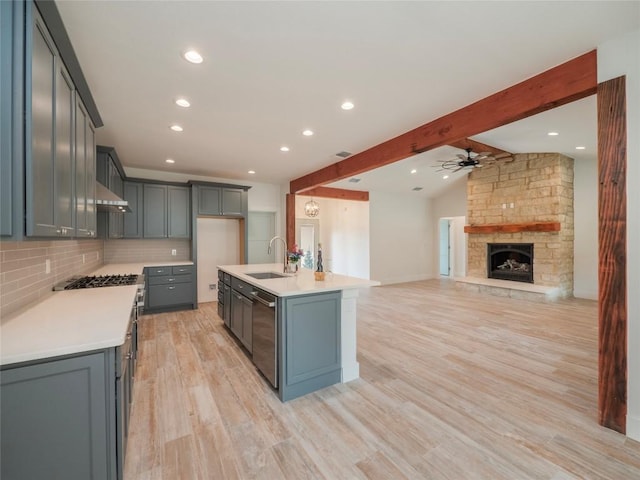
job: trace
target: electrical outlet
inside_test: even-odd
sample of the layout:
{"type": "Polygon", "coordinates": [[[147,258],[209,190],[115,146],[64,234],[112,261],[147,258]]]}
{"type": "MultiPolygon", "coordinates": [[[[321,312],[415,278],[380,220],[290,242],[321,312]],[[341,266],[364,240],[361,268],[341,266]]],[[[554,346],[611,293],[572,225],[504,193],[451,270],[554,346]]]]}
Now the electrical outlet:
{"type": "Polygon", "coordinates": [[[211,290],[215,290],[216,288],[216,284],[214,283],[210,284],[209,285],[209,289],[211,290]]]}
{"type": "Polygon", "coordinates": [[[171,251],[171,255],[174,256],[178,255],[177,254],[177,250],[176,249],[172,249],[171,251]]]}
{"type": "Polygon", "coordinates": [[[50,274],[51,272],[51,264],[50,259],[46,259],[45,262],[45,272],[46,274],[50,274]]]}

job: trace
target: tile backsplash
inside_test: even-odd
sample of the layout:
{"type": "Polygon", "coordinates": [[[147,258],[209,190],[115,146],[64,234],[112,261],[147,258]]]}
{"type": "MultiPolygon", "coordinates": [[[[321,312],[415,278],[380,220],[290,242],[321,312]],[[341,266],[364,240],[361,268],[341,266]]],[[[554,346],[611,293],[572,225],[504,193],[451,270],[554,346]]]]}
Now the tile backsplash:
{"type": "Polygon", "coordinates": [[[118,239],[104,241],[104,263],[108,264],[113,263],[125,263],[187,261],[191,261],[191,239],[118,239]],[[176,255],[172,255],[172,250],[176,250],[176,255]]]}
{"type": "Polygon", "coordinates": [[[103,264],[104,252],[104,240],[53,240],[51,241],[0,241],[0,320],[4,321],[10,315],[44,298],[52,293],[53,285],[74,275],[83,275],[91,273],[103,264]]]}

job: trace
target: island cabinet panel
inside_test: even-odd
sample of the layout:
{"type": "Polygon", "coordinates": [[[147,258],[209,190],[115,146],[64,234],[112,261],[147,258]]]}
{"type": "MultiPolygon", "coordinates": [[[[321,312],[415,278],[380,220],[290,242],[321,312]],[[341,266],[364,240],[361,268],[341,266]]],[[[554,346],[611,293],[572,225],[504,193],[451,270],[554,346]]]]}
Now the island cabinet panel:
{"type": "Polygon", "coordinates": [[[5,369],[1,373],[2,399],[1,420],[2,426],[0,475],[1,479],[25,479],[104,480],[116,478],[115,457],[110,458],[109,453],[113,451],[114,433],[111,425],[115,416],[115,404],[108,401],[113,399],[114,391],[113,373],[108,365],[114,358],[105,351],[91,354],[5,369]]]}
{"type": "Polygon", "coordinates": [[[281,350],[280,375],[281,381],[279,394],[282,401],[289,400],[341,381],[341,292],[329,292],[310,295],[279,298],[280,309],[283,313],[280,320],[280,341],[283,346],[281,350]]]}

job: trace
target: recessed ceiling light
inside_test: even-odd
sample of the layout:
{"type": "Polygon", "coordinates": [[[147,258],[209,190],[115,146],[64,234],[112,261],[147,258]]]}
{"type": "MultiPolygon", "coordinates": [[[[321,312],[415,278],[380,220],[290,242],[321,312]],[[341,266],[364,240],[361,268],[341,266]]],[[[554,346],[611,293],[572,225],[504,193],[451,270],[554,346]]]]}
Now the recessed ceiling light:
{"type": "Polygon", "coordinates": [[[556,132],[551,131],[553,132],[548,132],[548,136],[558,136],[559,134],[560,133],[556,132]]]}
{"type": "Polygon", "coordinates": [[[290,151],[289,147],[285,146],[281,146],[280,149],[280,151],[284,152],[288,152],[290,151]]]}
{"type": "Polygon", "coordinates": [[[442,178],[446,180],[447,179],[449,178],[449,175],[444,175],[442,178]]]}
{"type": "Polygon", "coordinates": [[[184,128],[179,125],[172,125],[171,124],[170,129],[176,132],[182,132],[184,128]]]}
{"type": "Polygon", "coordinates": [[[249,174],[253,175],[253,174],[257,173],[253,170],[249,170],[248,173],[249,174]]]}
{"type": "Polygon", "coordinates": [[[169,164],[174,164],[175,162],[175,160],[171,159],[166,159],[165,162],[169,164]]]}
{"type": "Polygon", "coordinates": [[[178,106],[186,108],[191,106],[189,105],[191,105],[189,101],[183,98],[180,98],[175,101],[175,102],[178,106]]]}
{"type": "Polygon", "coordinates": [[[357,183],[361,181],[361,179],[356,177],[353,177],[348,180],[348,181],[352,183],[357,183]]]}
{"type": "Polygon", "coordinates": [[[354,104],[353,103],[349,101],[345,101],[341,106],[342,109],[345,110],[350,110],[354,108],[354,104]]]}
{"type": "Polygon", "coordinates": [[[412,174],[413,174],[417,173],[417,169],[413,169],[409,172],[412,174]]]}
{"type": "Polygon", "coordinates": [[[311,136],[315,133],[312,130],[308,129],[307,129],[302,132],[302,134],[305,136],[311,136]]]}
{"type": "Polygon", "coordinates": [[[577,145],[576,150],[584,150],[587,148],[584,146],[578,146],[577,145]]]}
{"type": "Polygon", "coordinates": [[[203,62],[203,58],[197,51],[193,50],[188,51],[184,53],[184,58],[188,61],[195,64],[199,64],[203,62]]]}

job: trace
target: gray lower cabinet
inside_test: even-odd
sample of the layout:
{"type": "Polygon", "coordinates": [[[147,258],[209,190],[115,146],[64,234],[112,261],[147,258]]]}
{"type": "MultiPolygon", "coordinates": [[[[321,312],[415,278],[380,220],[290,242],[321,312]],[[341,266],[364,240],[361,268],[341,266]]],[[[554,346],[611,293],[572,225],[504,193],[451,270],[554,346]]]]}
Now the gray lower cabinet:
{"type": "Polygon", "coordinates": [[[196,296],[196,270],[194,265],[186,265],[182,266],[169,266],[149,267],[145,269],[146,279],[145,312],[151,313],[161,311],[166,311],[190,308],[197,309],[196,296]]]}
{"type": "Polygon", "coordinates": [[[54,360],[1,370],[2,399],[1,408],[2,433],[1,438],[1,463],[0,477],[4,480],[46,479],[57,480],[117,479],[114,438],[116,409],[115,396],[114,349],[79,356],[54,360]]]}
{"type": "Polygon", "coordinates": [[[230,295],[231,300],[230,311],[230,329],[250,353],[252,352],[252,334],[253,329],[252,322],[253,322],[252,315],[253,305],[252,300],[239,293],[235,290],[231,290],[230,295]]]}
{"type": "Polygon", "coordinates": [[[26,232],[28,236],[74,236],[75,208],[73,146],[75,103],[75,91],[74,86],[43,21],[34,7],[30,6],[29,11],[33,18],[31,34],[27,42],[27,51],[31,51],[31,62],[27,62],[27,97],[26,148],[26,232]]]}

